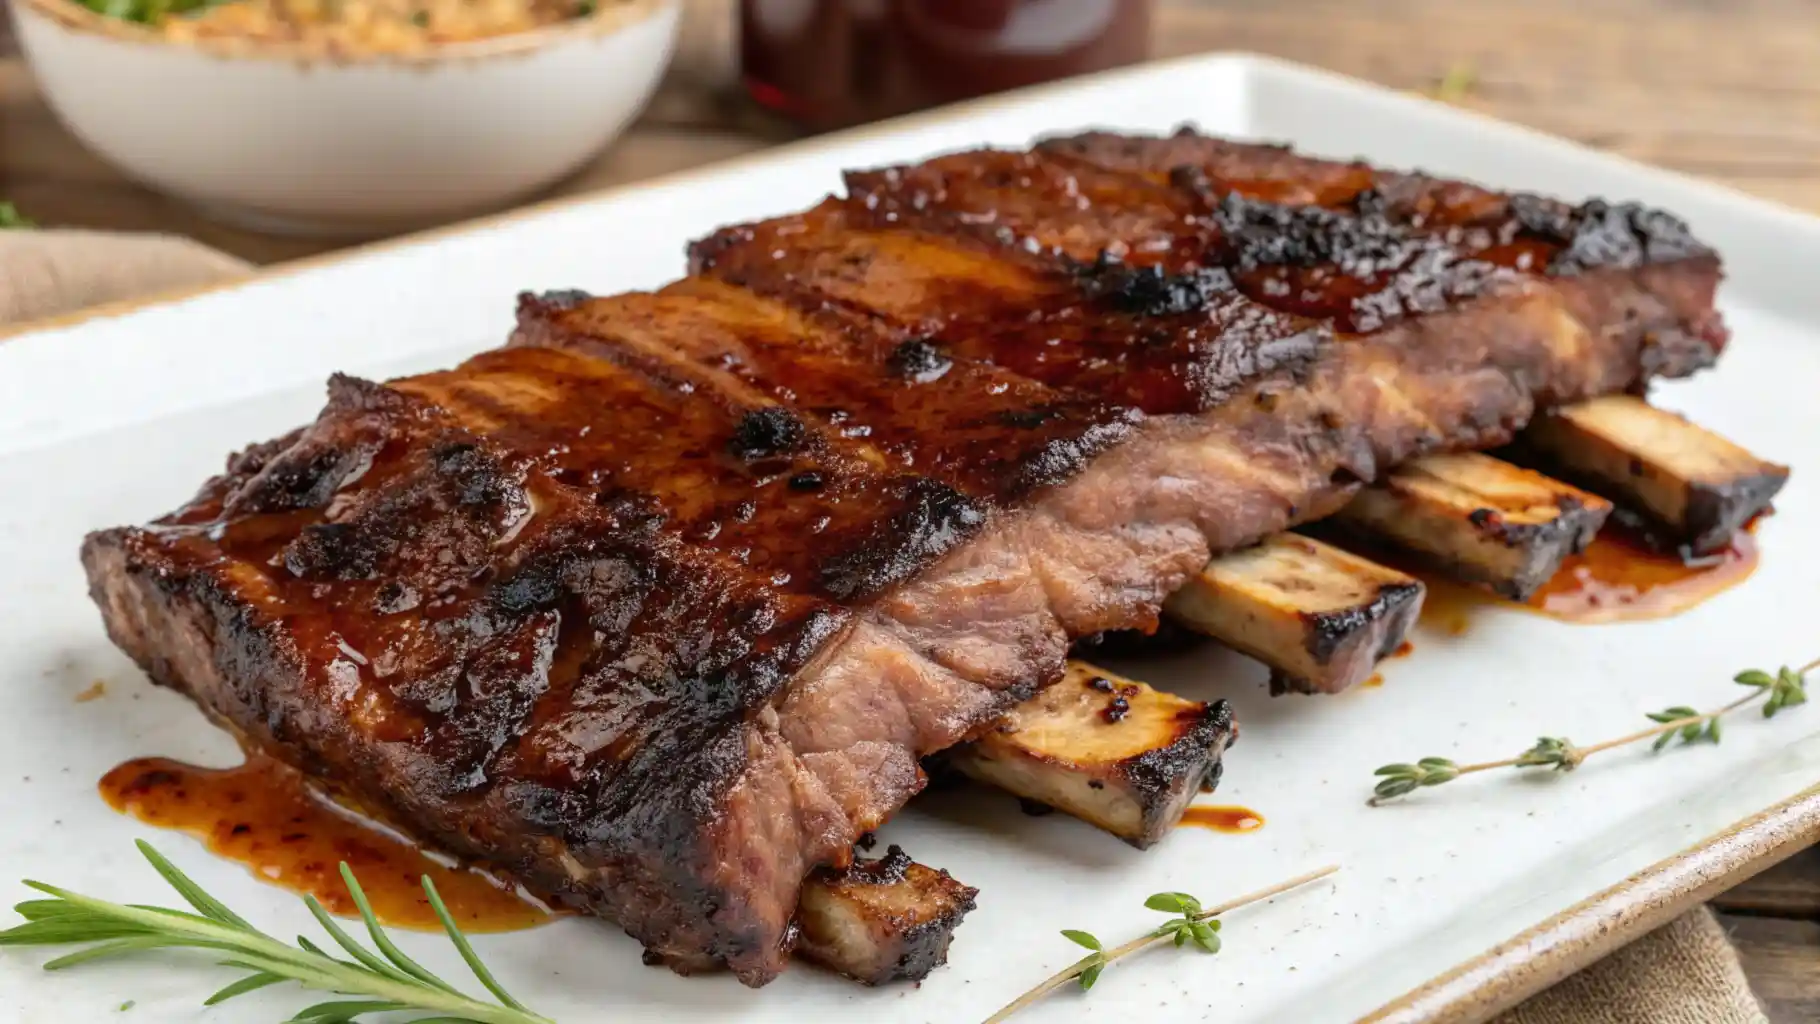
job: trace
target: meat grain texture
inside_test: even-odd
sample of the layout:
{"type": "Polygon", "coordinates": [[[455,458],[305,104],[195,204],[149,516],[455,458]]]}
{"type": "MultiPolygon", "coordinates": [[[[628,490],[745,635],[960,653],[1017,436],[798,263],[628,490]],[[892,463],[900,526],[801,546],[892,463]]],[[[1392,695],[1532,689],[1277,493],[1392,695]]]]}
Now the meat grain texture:
{"type": "Polygon", "coordinates": [[[786,966],[801,880],[818,866],[847,864],[856,836],[879,825],[924,785],[918,759],[973,735],[1059,675],[1072,637],[1154,625],[1161,601],[1210,557],[1335,510],[1361,484],[1411,456],[1503,444],[1540,409],[1707,367],[1725,341],[1713,303],[1720,261],[1668,214],[1596,201],[1579,206],[1182,133],[1158,139],[1097,133],[846,176],[846,192],[800,215],[725,229],[691,247],[692,276],[650,294],[525,296],[511,343],[449,371],[378,384],[337,376],[316,423],[235,456],[188,506],[148,526],[93,533],[82,554],[110,635],[159,682],[186,692],[223,724],[435,846],[491,865],[559,904],[612,918],[678,971],[725,967],[760,986],[786,966]]]}

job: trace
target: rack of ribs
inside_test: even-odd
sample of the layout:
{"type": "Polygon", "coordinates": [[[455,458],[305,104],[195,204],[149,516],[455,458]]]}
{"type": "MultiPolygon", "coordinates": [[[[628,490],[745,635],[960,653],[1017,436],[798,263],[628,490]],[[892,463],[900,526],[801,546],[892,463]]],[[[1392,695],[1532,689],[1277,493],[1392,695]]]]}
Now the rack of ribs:
{"type": "Polygon", "coordinates": [[[315,423],[242,452],[184,508],[147,526],[91,534],[82,555],[110,636],[158,682],[187,693],[222,724],[427,843],[501,872],[555,903],[613,919],[677,971],[725,967],[757,986],[786,966],[805,877],[850,862],[854,843],[923,787],[922,757],[974,738],[1062,674],[1072,638],[1155,626],[1163,602],[1213,558],[1339,509],[1363,486],[1413,458],[1501,445],[1540,412],[1709,366],[1726,339],[1713,303],[1720,261],[1670,215],[1630,205],[1564,203],[1182,132],[1165,138],[1092,134],[847,176],[845,192],[802,214],[725,229],[691,247],[691,276],[651,293],[526,295],[510,343],[450,370],[378,384],[337,375],[315,423]]]}

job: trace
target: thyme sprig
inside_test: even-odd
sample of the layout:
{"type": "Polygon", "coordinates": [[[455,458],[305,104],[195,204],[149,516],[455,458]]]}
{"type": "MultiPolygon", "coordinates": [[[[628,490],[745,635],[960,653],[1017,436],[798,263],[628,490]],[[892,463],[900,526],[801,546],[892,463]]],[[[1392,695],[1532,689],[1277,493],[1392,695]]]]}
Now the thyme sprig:
{"type": "Polygon", "coordinates": [[[1107,965],[1157,944],[1170,941],[1180,948],[1191,942],[1208,954],[1220,951],[1220,914],[1270,898],[1337,872],[1338,866],[1328,866],[1206,909],[1197,898],[1182,892],[1157,893],[1144,901],[1147,908],[1178,915],[1138,937],[1108,950],[1092,932],[1065,929],[1061,934],[1068,940],[1089,950],[1089,954],[1038,984],[988,1018],[983,1024],[998,1024],[1074,980],[1083,991],[1092,988],[1107,965]]]}
{"type": "Polygon", "coordinates": [[[373,913],[364,892],[345,861],[339,869],[373,943],[369,949],[341,928],[313,896],[305,898],[311,913],[351,960],[331,955],[301,935],[294,948],[260,931],[200,887],[148,844],[140,840],[138,850],[197,913],[148,906],[115,904],[28,879],[24,884],[53,898],[23,902],[14,908],[27,922],[0,932],[0,946],[84,946],[45,963],[45,970],[60,970],[93,961],[155,949],[188,948],[212,951],[220,965],[248,972],[203,1001],[211,1006],[278,983],[293,982],[309,989],[353,997],[319,1002],[295,1013],[290,1024],[350,1024],[372,1014],[418,1011],[430,1013],[413,1024],[553,1024],[515,1000],[486,968],[452,918],[429,877],[421,880],[426,896],[461,957],[497,1004],[471,998],[409,957],[392,942],[373,913]]]}
{"type": "Polygon", "coordinates": [[[1771,718],[1781,711],[1807,702],[1806,675],[1820,667],[1820,658],[1796,669],[1783,666],[1774,673],[1753,669],[1736,674],[1735,683],[1751,688],[1751,693],[1705,713],[1686,705],[1673,706],[1646,716],[1655,726],[1582,748],[1563,736],[1545,736],[1518,756],[1494,761],[1461,765],[1447,758],[1427,757],[1412,763],[1395,763],[1382,766],[1373,773],[1380,778],[1368,803],[1375,806],[1424,788],[1445,784],[1468,774],[1503,768],[1547,767],[1562,772],[1576,770],[1586,759],[1598,753],[1653,739],[1652,751],[1660,751],[1678,739],[1684,746],[1704,742],[1719,743],[1722,736],[1720,721],[1727,714],[1762,700],[1762,717],[1771,718]]]}

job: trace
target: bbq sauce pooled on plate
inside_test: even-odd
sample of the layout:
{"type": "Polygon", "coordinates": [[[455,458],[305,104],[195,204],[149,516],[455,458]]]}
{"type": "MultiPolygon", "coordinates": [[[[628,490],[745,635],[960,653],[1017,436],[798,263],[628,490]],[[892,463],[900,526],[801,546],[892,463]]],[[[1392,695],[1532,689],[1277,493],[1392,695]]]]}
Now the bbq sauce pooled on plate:
{"type": "Polygon", "coordinates": [[[1684,558],[1679,552],[1656,550],[1639,532],[1619,524],[1606,525],[1582,553],[1569,556],[1555,576],[1525,603],[1528,607],[1555,618],[1587,624],[1665,618],[1687,610],[1745,581],[1756,569],[1760,556],[1753,525],[1737,532],[1725,549],[1711,556],[1684,558]]]}
{"type": "MultiPolygon", "coordinates": [[[[1479,610],[1492,606],[1515,607],[1566,622],[1600,624],[1660,619],[1686,612],[1748,580],[1761,560],[1754,522],[1736,533],[1727,548],[1711,556],[1691,557],[1653,545],[1641,531],[1621,523],[1607,523],[1583,552],[1568,557],[1556,574],[1525,602],[1513,602],[1477,588],[1451,581],[1419,567],[1398,566],[1421,577],[1428,589],[1420,620],[1427,631],[1456,637],[1465,635],[1479,610]]],[[[1384,560],[1396,565],[1400,561],[1391,555],[1384,560]]]]}
{"type": "Polygon", "coordinates": [[[1178,823],[1178,827],[1196,827],[1224,833],[1239,834],[1256,831],[1264,827],[1265,821],[1262,815],[1248,808],[1228,805],[1193,805],[1187,809],[1178,823]]]}
{"type": "Polygon", "coordinates": [[[151,825],[183,831],[202,839],[212,852],[244,865],[261,879],[303,895],[314,895],[330,913],[350,917],[359,914],[340,876],[339,865],[344,860],[352,868],[379,919],[388,926],[419,930],[442,930],[419,881],[428,874],[459,927],[468,934],[521,930],[547,923],[553,915],[478,872],[439,863],[413,845],[312,795],[297,772],[270,758],[250,753],[245,764],[231,769],[207,769],[164,758],[139,758],[119,765],[102,778],[98,789],[111,807],[151,825]]]}

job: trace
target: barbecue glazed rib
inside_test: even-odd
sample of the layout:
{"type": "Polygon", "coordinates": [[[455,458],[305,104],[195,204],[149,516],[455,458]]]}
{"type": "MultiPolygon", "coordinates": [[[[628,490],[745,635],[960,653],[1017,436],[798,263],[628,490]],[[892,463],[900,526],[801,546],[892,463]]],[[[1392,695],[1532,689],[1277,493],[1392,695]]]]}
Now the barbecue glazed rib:
{"type": "Polygon", "coordinates": [[[611,917],[677,970],[725,965],[756,986],[785,966],[802,878],[819,865],[847,864],[855,837],[886,819],[924,784],[917,759],[971,737],[1061,673],[1071,637],[1154,625],[1161,601],[1211,557],[1337,509],[1363,482],[1416,455],[1502,444],[1538,410],[1708,366],[1725,340],[1713,303],[1719,261],[1667,214],[1594,202],[1579,207],[1186,134],[1163,138],[1092,135],[848,176],[847,193],[803,214],[724,230],[692,247],[693,276],[654,293],[526,297],[511,344],[448,371],[379,385],[338,376],[315,424],[235,457],[189,506],[151,526],[92,534],[83,555],[111,636],[159,682],[184,690],[228,726],[437,846],[490,864],[555,902],[611,917]]]}

